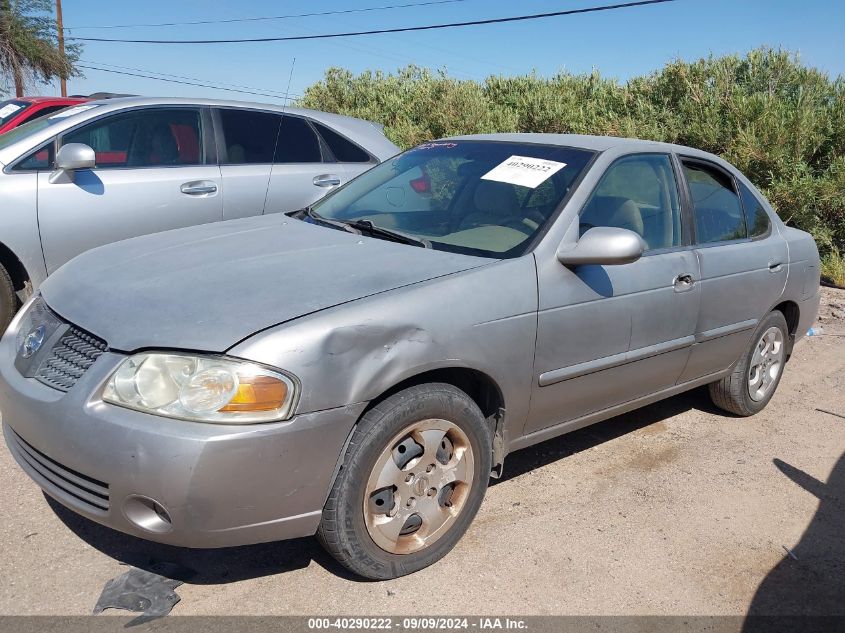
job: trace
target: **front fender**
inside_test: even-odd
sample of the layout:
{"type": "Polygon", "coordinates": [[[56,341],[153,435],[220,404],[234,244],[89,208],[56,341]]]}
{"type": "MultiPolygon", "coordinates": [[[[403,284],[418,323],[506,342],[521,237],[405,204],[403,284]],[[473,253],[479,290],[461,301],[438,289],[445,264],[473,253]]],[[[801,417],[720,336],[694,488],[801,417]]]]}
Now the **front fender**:
{"type": "Polygon", "coordinates": [[[305,413],[369,401],[406,379],[431,370],[445,368],[469,368],[486,374],[499,386],[508,410],[508,428],[519,429],[528,411],[533,370],[537,304],[536,273],[533,257],[527,256],[431,280],[328,309],[258,333],[229,350],[228,354],[281,368],[298,376],[302,386],[297,412],[305,413]]]}

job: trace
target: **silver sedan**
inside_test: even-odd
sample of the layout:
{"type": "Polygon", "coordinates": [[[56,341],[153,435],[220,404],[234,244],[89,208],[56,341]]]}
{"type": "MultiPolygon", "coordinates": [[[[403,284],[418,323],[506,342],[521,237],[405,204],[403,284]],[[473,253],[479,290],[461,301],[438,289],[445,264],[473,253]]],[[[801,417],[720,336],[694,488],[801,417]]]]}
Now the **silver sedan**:
{"type": "Polygon", "coordinates": [[[95,521],[150,540],[192,547],[217,547],[317,535],[329,552],[356,574],[381,579],[411,573],[441,559],[467,530],[483,499],[489,478],[501,476],[508,453],[705,384],[717,405],[735,416],[753,415],[771,400],[794,346],[816,317],[819,301],[819,256],[810,235],[784,225],[750,181],[723,160],[693,148],[615,138],[545,135],[492,135],[451,138],[420,145],[366,172],[319,202],[289,214],[237,220],[140,237],[85,253],[53,274],[0,341],[0,406],[6,443],[23,470],[57,501],[95,521]]]}
{"type": "Polygon", "coordinates": [[[130,237],[204,223],[299,209],[383,160],[400,152],[375,123],[329,113],[263,104],[232,101],[132,97],[86,102],[31,122],[0,136],[0,269],[0,329],[5,328],[17,308],[46,277],[74,256],[91,248],[130,237]]]}

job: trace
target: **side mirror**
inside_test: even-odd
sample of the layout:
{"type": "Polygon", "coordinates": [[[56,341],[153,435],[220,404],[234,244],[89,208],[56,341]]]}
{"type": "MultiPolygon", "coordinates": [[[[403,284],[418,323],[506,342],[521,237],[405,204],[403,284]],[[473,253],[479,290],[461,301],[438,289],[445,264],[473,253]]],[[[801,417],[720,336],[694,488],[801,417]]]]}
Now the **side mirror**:
{"type": "Polygon", "coordinates": [[[67,175],[69,180],[73,181],[73,171],[83,169],[91,169],[95,167],[96,159],[94,150],[90,146],[79,143],[70,143],[62,146],[56,154],[55,165],[55,171],[50,175],[49,182],[54,183],[60,181],[63,176],[67,175]]]}
{"type": "Polygon", "coordinates": [[[615,265],[631,263],[639,259],[646,249],[646,245],[642,238],[635,232],[625,229],[613,227],[594,227],[585,232],[574,246],[558,251],[557,258],[562,264],[575,266],[584,264],[615,265]]]}

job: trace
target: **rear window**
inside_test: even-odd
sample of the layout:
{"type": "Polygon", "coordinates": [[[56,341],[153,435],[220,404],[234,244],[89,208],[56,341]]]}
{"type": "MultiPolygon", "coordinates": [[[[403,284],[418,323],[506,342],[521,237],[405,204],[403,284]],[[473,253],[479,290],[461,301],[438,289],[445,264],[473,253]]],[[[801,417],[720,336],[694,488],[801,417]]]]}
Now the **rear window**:
{"type": "Polygon", "coordinates": [[[515,257],[524,253],[533,240],[549,223],[594,154],[586,150],[559,146],[487,141],[440,141],[421,145],[370,169],[313,206],[313,211],[320,216],[341,221],[365,220],[376,226],[404,233],[428,241],[434,249],[495,258],[515,257]]]}
{"type": "Polygon", "coordinates": [[[334,156],[339,162],[366,163],[371,161],[370,155],[365,151],[333,130],[325,126],[315,122],[314,124],[328,146],[334,156]]]}

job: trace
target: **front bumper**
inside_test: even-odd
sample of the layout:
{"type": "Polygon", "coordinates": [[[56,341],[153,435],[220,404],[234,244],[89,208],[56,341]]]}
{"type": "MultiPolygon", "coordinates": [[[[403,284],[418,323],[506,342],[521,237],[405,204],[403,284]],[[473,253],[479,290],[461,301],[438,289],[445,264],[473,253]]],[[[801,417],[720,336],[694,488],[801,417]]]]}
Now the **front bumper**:
{"type": "Polygon", "coordinates": [[[14,326],[0,341],[0,409],[7,446],[22,469],[49,495],[72,510],[106,526],[150,540],[186,547],[220,547],[272,541],[311,535],[316,531],[340,454],[364,404],[299,415],[286,422],[250,425],[215,425],[167,419],[107,404],[95,397],[124,356],[109,352],[102,355],[66,394],[21,375],[14,367],[14,326]],[[153,500],[165,510],[168,521],[157,520],[152,509],[145,514],[144,500],[153,500]]]}

